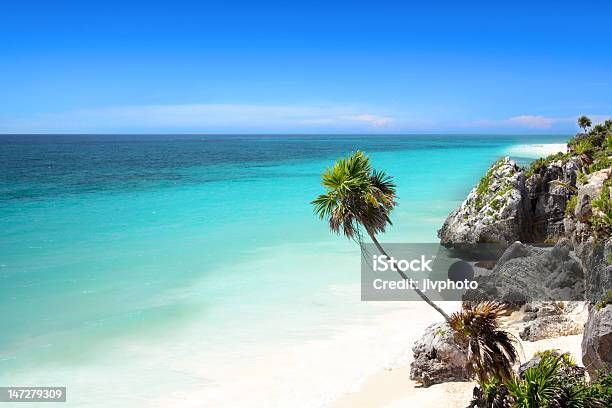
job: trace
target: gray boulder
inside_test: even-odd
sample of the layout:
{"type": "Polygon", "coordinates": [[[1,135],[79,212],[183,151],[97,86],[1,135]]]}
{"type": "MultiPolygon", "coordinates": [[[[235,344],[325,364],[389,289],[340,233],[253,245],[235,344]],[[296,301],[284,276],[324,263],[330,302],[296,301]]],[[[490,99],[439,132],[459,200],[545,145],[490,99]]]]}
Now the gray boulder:
{"type": "Polygon", "coordinates": [[[612,257],[612,238],[605,241],[591,237],[585,241],[576,245],[576,254],[580,260],[585,272],[585,289],[586,299],[593,303],[601,299],[608,291],[612,290],[612,266],[610,261],[612,257]]]}
{"type": "Polygon", "coordinates": [[[597,310],[597,307],[593,307],[590,313],[584,332],[582,343],[582,360],[589,374],[592,378],[596,376],[597,370],[601,369],[605,366],[612,367],[612,304],[609,304],[597,310]]]}
{"type": "Polygon", "coordinates": [[[423,336],[414,344],[412,349],[414,356],[414,360],[411,364],[410,379],[420,382],[424,387],[428,387],[434,384],[452,381],[469,381],[469,375],[467,369],[467,349],[455,341],[452,330],[447,323],[438,323],[428,326],[423,336]]]}
{"type": "Polygon", "coordinates": [[[583,325],[573,320],[565,314],[561,313],[560,314],[548,316],[538,316],[526,325],[519,334],[520,338],[527,341],[536,341],[548,338],[553,338],[581,334],[583,331],[583,325]]]}
{"type": "Polygon", "coordinates": [[[466,291],[462,300],[494,300],[517,305],[521,305],[527,302],[553,300],[584,300],[584,273],[580,262],[571,254],[571,245],[568,240],[560,240],[554,248],[539,248],[517,242],[509,246],[498,261],[494,269],[489,274],[477,276],[478,289],[466,291]]]}

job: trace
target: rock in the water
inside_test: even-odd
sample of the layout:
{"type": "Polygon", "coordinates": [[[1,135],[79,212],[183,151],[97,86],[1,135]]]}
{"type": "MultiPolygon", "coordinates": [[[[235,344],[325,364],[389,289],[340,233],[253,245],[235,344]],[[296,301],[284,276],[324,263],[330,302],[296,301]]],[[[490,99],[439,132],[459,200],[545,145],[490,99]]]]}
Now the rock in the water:
{"type": "Polygon", "coordinates": [[[453,330],[445,323],[437,323],[429,326],[425,331],[425,333],[413,346],[414,360],[411,364],[410,379],[420,382],[425,387],[444,382],[453,381],[465,381],[469,380],[469,375],[467,371],[467,349],[456,342],[453,335],[453,330]]]}
{"type": "Polygon", "coordinates": [[[590,313],[585,329],[582,342],[582,359],[591,377],[596,376],[597,370],[601,369],[606,365],[612,368],[612,304],[609,304],[597,310],[597,307],[593,307],[590,313]]]}

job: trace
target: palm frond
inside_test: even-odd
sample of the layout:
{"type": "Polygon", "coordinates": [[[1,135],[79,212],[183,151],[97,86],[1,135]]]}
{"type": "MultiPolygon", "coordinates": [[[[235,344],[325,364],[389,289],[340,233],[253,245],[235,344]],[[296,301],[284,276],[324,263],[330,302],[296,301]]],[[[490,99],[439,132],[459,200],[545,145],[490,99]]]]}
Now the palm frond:
{"type": "Polygon", "coordinates": [[[322,219],[328,218],[330,229],[337,234],[341,232],[348,238],[360,238],[358,231],[361,225],[370,235],[385,231],[387,225],[392,224],[388,214],[396,206],[395,195],[395,185],[390,177],[384,172],[372,170],[368,156],[359,150],[346,157],[338,159],[334,165],[323,171],[321,184],[327,191],[316,198],[312,203],[316,214],[322,219]]]}
{"type": "Polygon", "coordinates": [[[504,380],[514,377],[513,366],[518,359],[518,354],[514,345],[514,341],[511,334],[499,328],[499,318],[504,310],[503,305],[496,302],[464,302],[461,311],[454,313],[451,317],[449,323],[459,338],[468,345],[468,370],[483,383],[495,378],[504,380]]]}

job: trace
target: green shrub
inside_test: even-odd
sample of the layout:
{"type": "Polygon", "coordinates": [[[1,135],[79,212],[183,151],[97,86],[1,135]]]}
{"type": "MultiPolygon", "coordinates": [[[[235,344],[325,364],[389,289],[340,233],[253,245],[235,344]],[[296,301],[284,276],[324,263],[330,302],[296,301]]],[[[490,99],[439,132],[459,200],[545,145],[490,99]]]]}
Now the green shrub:
{"type": "Polygon", "coordinates": [[[547,350],[535,352],[533,357],[548,358],[552,357],[556,358],[560,358],[562,363],[567,367],[576,367],[576,360],[572,357],[570,353],[560,353],[559,350],[549,349],[547,350]]]}
{"type": "MultiPolygon", "coordinates": [[[[612,148],[612,139],[608,139],[612,136],[612,120],[607,120],[604,122],[596,125],[587,133],[579,134],[568,142],[568,147],[577,153],[582,154],[576,148],[581,142],[584,142],[591,146],[591,148],[597,150],[601,148],[612,148]]],[[[583,144],[582,148],[588,146],[583,144]]]]}
{"type": "Polygon", "coordinates": [[[509,393],[513,400],[516,407],[526,408],[547,407],[556,402],[556,399],[561,392],[561,384],[557,376],[561,362],[560,358],[552,356],[543,356],[537,365],[528,369],[524,373],[524,379],[515,379],[508,381],[507,385],[509,393]]]}
{"type": "Polygon", "coordinates": [[[610,186],[611,182],[610,180],[606,180],[603,185],[599,196],[591,201],[592,208],[599,210],[602,214],[601,216],[593,215],[588,222],[600,232],[606,233],[612,231],[612,201],[610,198],[610,186]]]}
{"type": "Polygon", "coordinates": [[[612,290],[608,290],[596,304],[595,307],[598,311],[603,308],[609,304],[612,304],[612,290]]]}
{"type": "MultiPolygon", "coordinates": [[[[583,372],[575,369],[575,363],[568,353],[559,355],[555,350],[548,350],[539,354],[541,358],[537,365],[524,371],[522,379],[517,378],[506,383],[512,407],[529,408],[601,407],[601,398],[598,391],[591,390],[591,386],[586,383],[583,372]]],[[[606,393],[606,385],[603,390],[602,395],[606,393]]]]}
{"type": "Polygon", "coordinates": [[[592,207],[604,212],[610,207],[612,207],[612,203],[610,201],[610,183],[608,179],[603,185],[599,196],[593,199],[591,203],[592,207]]]}
{"type": "Polygon", "coordinates": [[[566,218],[568,216],[573,216],[575,209],[577,201],[577,197],[578,196],[574,195],[570,197],[566,203],[565,214],[566,218]]]}
{"type": "Polygon", "coordinates": [[[504,158],[501,158],[494,163],[487,172],[480,180],[476,188],[476,193],[475,204],[477,209],[480,210],[484,205],[483,200],[483,196],[489,192],[490,188],[491,180],[493,176],[494,171],[497,170],[504,160],[504,158]]]}
{"type": "Polygon", "coordinates": [[[594,146],[593,146],[592,142],[588,139],[584,139],[579,141],[573,146],[573,148],[574,152],[578,154],[586,154],[592,150],[594,146]]]}
{"type": "Polygon", "coordinates": [[[612,160],[607,157],[605,157],[595,162],[588,167],[588,172],[591,173],[601,170],[609,168],[612,166],[612,160]]]}
{"type": "Polygon", "coordinates": [[[540,357],[540,361],[536,365],[525,370],[521,377],[514,377],[504,382],[495,377],[479,381],[478,386],[474,389],[473,398],[469,407],[486,408],[508,408],[512,407],[527,408],[600,408],[612,406],[612,371],[605,367],[597,372],[595,379],[590,384],[586,382],[583,369],[579,368],[569,353],[560,354],[557,350],[546,350],[535,354],[534,357],[540,357]]]}
{"type": "Polygon", "coordinates": [[[558,160],[565,160],[571,157],[569,153],[557,152],[559,153],[552,154],[544,158],[537,159],[531,163],[529,168],[525,172],[525,177],[530,177],[535,173],[549,165],[551,163],[558,160]]]}
{"type": "Polygon", "coordinates": [[[589,398],[590,399],[599,403],[603,407],[612,407],[612,371],[607,367],[605,367],[596,373],[596,378],[589,386],[586,391],[589,398]]]}

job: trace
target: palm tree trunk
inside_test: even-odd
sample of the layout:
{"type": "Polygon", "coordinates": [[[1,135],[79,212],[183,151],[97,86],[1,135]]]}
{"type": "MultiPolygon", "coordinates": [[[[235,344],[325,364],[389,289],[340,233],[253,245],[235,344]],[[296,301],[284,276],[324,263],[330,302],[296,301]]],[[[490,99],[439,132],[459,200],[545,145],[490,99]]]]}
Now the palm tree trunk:
{"type": "MultiPolygon", "coordinates": [[[[428,304],[443,316],[446,321],[447,322],[451,321],[449,315],[432,301],[418,288],[412,289],[428,304]]],[[[376,238],[374,234],[368,231],[368,233],[374,244],[376,246],[380,253],[388,257],[389,256],[384,249],[380,244],[376,238]]],[[[398,269],[397,271],[403,279],[409,279],[406,274],[402,271],[398,269]]]]}

